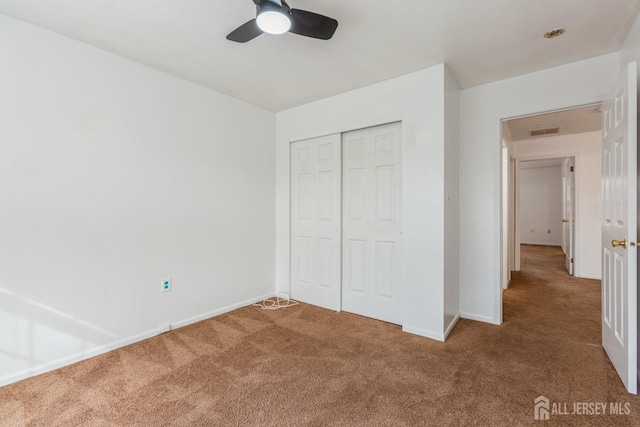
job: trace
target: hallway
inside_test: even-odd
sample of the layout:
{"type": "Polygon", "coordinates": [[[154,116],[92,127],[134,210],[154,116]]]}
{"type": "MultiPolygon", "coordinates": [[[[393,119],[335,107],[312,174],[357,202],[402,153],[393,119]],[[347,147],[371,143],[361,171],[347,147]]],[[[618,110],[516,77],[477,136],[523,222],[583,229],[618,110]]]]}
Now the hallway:
{"type": "Polygon", "coordinates": [[[566,273],[564,252],[557,246],[521,245],[522,264],[520,272],[513,272],[510,286],[503,294],[503,329],[498,338],[498,344],[504,340],[505,352],[511,354],[509,358],[525,360],[538,372],[529,372],[516,381],[515,389],[523,388],[523,395],[528,387],[523,383],[538,383],[534,388],[552,402],[567,402],[569,412],[573,412],[573,402],[629,402],[631,406],[631,416],[551,416],[551,420],[566,425],[628,425],[637,423],[639,414],[638,397],[627,394],[601,344],[601,281],[576,278],[566,273]]]}
{"type": "Polygon", "coordinates": [[[527,328],[531,334],[546,344],[538,349],[545,358],[565,352],[574,353],[584,356],[606,356],[601,346],[601,282],[597,280],[583,279],[570,276],[564,267],[565,257],[560,247],[548,246],[521,245],[522,258],[521,271],[513,273],[509,289],[504,292],[503,318],[505,326],[527,328]]]}
{"type": "Polygon", "coordinates": [[[562,325],[563,334],[570,335],[579,330],[584,343],[599,344],[601,337],[601,281],[578,278],[569,275],[565,267],[565,256],[560,247],[552,246],[521,245],[521,272],[512,272],[512,279],[508,290],[503,293],[504,300],[503,315],[504,321],[524,321],[535,321],[542,320],[537,317],[552,318],[556,328],[562,325]]]}
{"type": "MultiPolygon", "coordinates": [[[[619,417],[615,422],[622,426],[627,422],[637,423],[638,398],[627,394],[622,384],[601,345],[601,282],[597,280],[583,279],[570,276],[565,268],[565,256],[560,247],[521,245],[522,261],[521,272],[513,272],[510,288],[503,293],[503,313],[504,319],[502,339],[517,331],[528,331],[519,339],[512,336],[511,345],[516,345],[529,354],[525,357],[538,372],[531,376],[543,381],[548,380],[548,387],[535,387],[539,392],[554,402],[566,402],[571,413],[574,402],[608,401],[632,402],[632,417],[619,417]]],[[[568,422],[580,419],[584,421],[610,423],[610,416],[593,417],[552,416],[552,420],[568,422]]]]}

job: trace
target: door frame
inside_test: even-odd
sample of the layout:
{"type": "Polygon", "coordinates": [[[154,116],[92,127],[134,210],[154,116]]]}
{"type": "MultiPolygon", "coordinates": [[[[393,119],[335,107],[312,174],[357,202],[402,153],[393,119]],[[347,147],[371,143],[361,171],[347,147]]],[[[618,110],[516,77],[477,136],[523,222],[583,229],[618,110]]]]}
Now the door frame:
{"type": "MultiPolygon", "coordinates": [[[[521,243],[520,224],[520,203],[521,199],[520,194],[520,170],[522,162],[531,161],[563,158],[573,158],[576,173],[581,170],[578,165],[579,165],[580,154],[571,152],[566,154],[556,155],[544,155],[534,156],[514,157],[514,165],[515,169],[513,186],[514,186],[514,232],[513,240],[514,246],[514,263],[515,271],[520,271],[521,261],[521,252],[520,247],[521,243]]],[[[575,236],[574,259],[574,276],[576,271],[580,271],[578,267],[580,257],[575,256],[575,248],[579,247],[579,234],[574,232],[575,236]]],[[[574,194],[574,200],[576,207],[579,203],[578,196],[578,182],[576,179],[574,194]]],[[[574,230],[578,230],[579,216],[574,212],[575,221],[574,222],[574,230]]]]}
{"type": "Polygon", "coordinates": [[[507,195],[504,190],[503,185],[503,171],[504,167],[503,152],[503,122],[509,120],[587,107],[601,104],[604,100],[602,97],[573,102],[561,102],[558,104],[541,104],[508,111],[497,112],[493,117],[494,126],[495,146],[495,155],[498,160],[499,170],[495,184],[499,196],[498,215],[494,218],[495,230],[497,230],[497,240],[496,255],[498,276],[493,288],[494,313],[495,323],[499,325],[503,323],[503,301],[502,294],[504,289],[503,285],[505,278],[505,272],[509,267],[504,265],[504,251],[509,249],[504,247],[503,242],[509,240],[503,236],[509,231],[504,229],[504,214],[501,208],[507,195]]]}
{"type": "Polygon", "coordinates": [[[577,184],[575,167],[577,162],[575,157],[568,157],[563,161],[562,170],[562,183],[563,187],[562,192],[563,197],[562,204],[562,247],[566,258],[565,265],[571,276],[576,276],[577,264],[573,260],[578,258],[576,254],[577,243],[578,239],[577,234],[577,220],[576,222],[578,204],[576,199],[577,191],[577,184]],[[566,209],[569,205],[571,209],[566,209]],[[570,210],[570,215],[566,214],[570,210]],[[570,216],[571,222],[568,221],[570,216]]]}

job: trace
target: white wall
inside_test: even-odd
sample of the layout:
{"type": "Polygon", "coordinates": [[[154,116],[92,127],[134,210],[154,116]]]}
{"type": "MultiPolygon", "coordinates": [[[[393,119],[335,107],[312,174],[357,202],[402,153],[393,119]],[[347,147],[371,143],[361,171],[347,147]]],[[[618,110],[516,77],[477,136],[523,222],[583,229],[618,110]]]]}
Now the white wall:
{"type": "Polygon", "coordinates": [[[274,291],[274,164],[275,114],[28,24],[0,15],[0,360],[0,385],[155,334],[164,321],[177,325],[255,300],[274,291]],[[173,292],[160,294],[161,277],[173,277],[173,292]]]}
{"type": "MultiPolygon", "coordinates": [[[[635,20],[624,42],[620,52],[620,66],[625,67],[630,62],[634,61],[640,63],[640,15],[638,15],[635,20]]],[[[638,83],[640,81],[640,74],[639,75],[638,83]]],[[[639,66],[638,71],[640,73],[640,68],[639,66]]],[[[640,87],[639,83],[638,87],[640,87]]]]}
{"type": "Polygon", "coordinates": [[[445,67],[445,106],[445,154],[445,184],[444,223],[444,248],[445,252],[444,279],[444,326],[446,335],[450,332],[458,319],[460,311],[459,298],[459,89],[456,82],[445,67]]]}
{"type": "Polygon", "coordinates": [[[276,115],[276,281],[278,292],[289,290],[290,214],[289,200],[290,142],[315,136],[332,134],[402,120],[403,168],[403,296],[405,312],[404,330],[437,339],[444,339],[443,311],[444,291],[444,207],[445,173],[444,146],[445,98],[444,90],[445,68],[442,64],[430,68],[281,112],[276,115]]]}
{"type": "Polygon", "coordinates": [[[460,277],[461,313],[465,317],[495,323],[501,323],[500,251],[501,243],[501,158],[500,119],[588,104],[602,100],[613,84],[619,72],[620,56],[618,52],[500,81],[461,90],[460,97],[460,237],[460,277]]]}
{"type": "Polygon", "coordinates": [[[520,240],[522,244],[526,244],[560,246],[562,242],[563,183],[562,176],[562,168],[558,166],[552,167],[521,168],[520,181],[520,240]]]}
{"type": "MultiPolygon", "coordinates": [[[[547,157],[566,157],[575,156],[576,214],[576,223],[575,276],[584,278],[601,279],[601,219],[602,211],[601,188],[602,163],[601,144],[601,131],[559,136],[552,136],[539,139],[513,142],[512,156],[519,159],[547,157]]],[[[521,230],[523,238],[527,231],[521,223],[521,230]]],[[[524,212],[521,204],[521,219],[524,212]]],[[[521,172],[521,186],[522,178],[524,168],[521,172]]]]}

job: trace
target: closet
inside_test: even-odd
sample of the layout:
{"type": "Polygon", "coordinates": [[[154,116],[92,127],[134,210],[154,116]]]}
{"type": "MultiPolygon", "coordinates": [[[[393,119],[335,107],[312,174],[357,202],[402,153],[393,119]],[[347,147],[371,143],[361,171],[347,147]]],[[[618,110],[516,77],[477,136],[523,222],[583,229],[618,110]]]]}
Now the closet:
{"type": "Polygon", "coordinates": [[[401,123],[383,125],[291,143],[291,294],[295,299],[337,311],[341,310],[398,324],[402,323],[401,301],[402,219],[402,156],[401,123]]]}

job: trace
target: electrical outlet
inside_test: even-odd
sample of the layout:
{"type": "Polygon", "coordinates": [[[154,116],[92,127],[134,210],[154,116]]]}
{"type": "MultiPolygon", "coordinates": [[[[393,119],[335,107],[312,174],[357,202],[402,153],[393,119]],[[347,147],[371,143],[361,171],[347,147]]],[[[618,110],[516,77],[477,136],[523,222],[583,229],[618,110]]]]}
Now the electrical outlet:
{"type": "Polygon", "coordinates": [[[171,278],[170,277],[162,279],[162,283],[161,292],[163,293],[168,292],[172,290],[171,278]]]}

